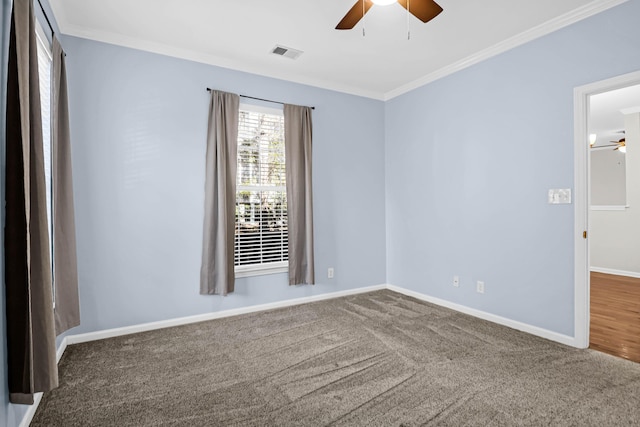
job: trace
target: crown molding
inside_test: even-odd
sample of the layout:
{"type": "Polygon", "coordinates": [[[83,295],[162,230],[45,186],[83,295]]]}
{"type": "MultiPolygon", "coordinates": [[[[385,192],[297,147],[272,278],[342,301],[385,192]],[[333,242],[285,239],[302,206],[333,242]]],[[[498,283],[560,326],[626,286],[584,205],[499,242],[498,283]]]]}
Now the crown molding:
{"type": "Polygon", "coordinates": [[[60,4],[61,0],[50,0],[50,5],[61,33],[68,35],[173,57],[267,77],[382,101],[387,101],[488,59],[577,22],[624,3],[629,0],[595,0],[590,3],[519,34],[426,75],[409,83],[387,92],[370,91],[348,85],[343,85],[321,79],[306,78],[294,73],[266,72],[260,64],[248,65],[244,62],[191,50],[108,32],[98,31],[75,25],[69,23],[60,4]]]}
{"type": "Polygon", "coordinates": [[[588,4],[563,15],[557,17],[476,53],[450,65],[442,68],[386,93],[384,97],[385,102],[389,100],[464,69],[524,44],[597,14],[624,3],[629,0],[595,0],[588,4]]]}
{"type": "Polygon", "coordinates": [[[634,106],[636,107],[632,107],[621,109],[620,111],[623,115],[627,115],[631,114],[640,113],[640,106],[634,106]]]}
{"type": "Polygon", "coordinates": [[[296,73],[265,72],[261,64],[249,65],[245,62],[164,44],[152,42],[146,40],[110,32],[100,31],[72,24],[68,20],[58,2],[61,0],[50,0],[51,7],[61,33],[67,35],[158,54],[233,70],[286,81],[347,94],[383,101],[384,97],[384,92],[370,91],[323,80],[303,77],[296,73]]]}

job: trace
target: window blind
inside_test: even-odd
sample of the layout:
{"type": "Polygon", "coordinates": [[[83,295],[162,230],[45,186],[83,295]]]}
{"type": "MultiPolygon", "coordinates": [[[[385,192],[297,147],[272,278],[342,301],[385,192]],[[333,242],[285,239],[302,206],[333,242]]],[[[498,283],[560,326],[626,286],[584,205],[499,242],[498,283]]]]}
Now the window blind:
{"type": "Polygon", "coordinates": [[[237,185],[236,202],[236,224],[234,261],[236,266],[257,266],[287,261],[288,257],[287,212],[285,169],[284,120],[282,115],[265,113],[257,111],[241,110],[239,115],[237,185]]]}
{"type": "Polygon", "coordinates": [[[47,214],[49,230],[50,254],[50,258],[53,263],[53,251],[52,190],[52,148],[51,125],[52,64],[52,55],[50,42],[48,41],[40,24],[38,22],[36,27],[39,85],[40,95],[43,149],[46,196],[47,214]]]}

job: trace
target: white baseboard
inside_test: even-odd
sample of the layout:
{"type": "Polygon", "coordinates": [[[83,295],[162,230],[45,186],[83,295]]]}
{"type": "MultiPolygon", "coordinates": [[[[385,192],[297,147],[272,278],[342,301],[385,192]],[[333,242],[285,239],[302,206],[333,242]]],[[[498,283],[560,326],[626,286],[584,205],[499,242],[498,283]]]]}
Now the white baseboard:
{"type": "Polygon", "coordinates": [[[58,350],[57,356],[59,361],[68,345],[92,341],[143,332],[194,323],[281,308],[309,303],[386,289],[409,296],[463,313],[564,344],[579,348],[574,337],[558,333],[479,310],[389,284],[373,286],[298,298],[276,302],[232,309],[198,315],[141,324],[75,335],[69,335],[64,338],[58,350]]]}
{"type": "MultiPolygon", "coordinates": [[[[35,393],[34,396],[34,403],[28,407],[27,411],[23,417],[22,421],[20,422],[19,427],[29,427],[30,424],[34,417],[40,402],[43,396],[43,393],[35,393]]],[[[56,353],[56,359],[57,363],[59,363],[66,348],[68,344],[67,336],[62,341],[56,353]]]]}
{"type": "Polygon", "coordinates": [[[444,307],[485,320],[502,325],[537,336],[570,346],[580,348],[574,337],[569,336],[506,318],[465,306],[399,287],[392,285],[387,285],[387,289],[427,302],[444,307]]]}
{"type": "Polygon", "coordinates": [[[198,315],[179,318],[147,323],[99,331],[75,335],[70,335],[66,337],[66,344],[74,344],[97,340],[153,330],[223,318],[228,317],[303,304],[352,295],[380,290],[387,289],[387,284],[373,286],[298,298],[270,303],[232,309],[198,315]]]}
{"type": "MultiPolygon", "coordinates": [[[[198,315],[141,324],[124,327],[68,336],[64,337],[56,353],[57,362],[59,363],[68,345],[81,343],[114,337],[193,323],[274,309],[287,307],[336,298],[381,290],[388,289],[387,284],[373,286],[292,299],[276,302],[245,307],[198,315]]],[[[34,397],[34,404],[30,405],[18,427],[29,427],[44,393],[36,393],[34,397]]]]}
{"type": "Polygon", "coordinates": [[[57,350],[56,357],[57,363],[59,363],[65,351],[68,344],[68,340],[67,337],[64,337],[61,343],[59,348],[57,350]]]}
{"type": "Polygon", "coordinates": [[[29,427],[30,424],[35,414],[44,393],[34,393],[34,403],[28,407],[28,409],[18,427],[29,427]]]}
{"type": "Polygon", "coordinates": [[[640,278],[640,273],[613,269],[598,267],[590,267],[590,272],[595,272],[614,275],[629,277],[636,278],[640,278]]]}
{"type": "MultiPolygon", "coordinates": [[[[561,334],[461,305],[389,284],[372,286],[311,296],[239,308],[204,314],[135,325],[81,334],[66,336],[62,341],[57,351],[57,362],[61,359],[68,345],[81,343],[159,329],[217,319],[268,310],[287,307],[336,298],[387,289],[405,295],[499,324],[557,342],[579,348],[574,337],[561,334]]],[[[34,404],[30,406],[19,427],[28,427],[36,411],[42,397],[42,392],[34,395],[34,404]]]]}

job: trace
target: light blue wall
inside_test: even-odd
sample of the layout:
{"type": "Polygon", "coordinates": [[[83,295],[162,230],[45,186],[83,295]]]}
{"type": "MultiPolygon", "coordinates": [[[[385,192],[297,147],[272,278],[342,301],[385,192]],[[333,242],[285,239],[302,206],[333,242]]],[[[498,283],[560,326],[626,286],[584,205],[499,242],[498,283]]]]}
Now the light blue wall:
{"type": "Polygon", "coordinates": [[[574,295],[573,205],[547,205],[548,188],[573,188],[573,89],[578,86],[640,69],[640,0],[633,0],[622,5],[389,101],[386,105],[387,274],[389,283],[453,302],[570,336],[574,333],[574,295]],[[474,292],[476,280],[485,280],[485,295],[474,292]],[[460,275],[460,288],[452,287],[453,275],[460,275]]]}
{"type": "MultiPolygon", "coordinates": [[[[623,5],[384,103],[362,98],[71,37],[63,37],[69,75],[82,324],[69,333],[86,332],[366,286],[386,282],[572,336],[573,332],[573,206],[547,206],[547,188],[573,187],[573,87],[640,69],[640,30],[635,20],[640,14],[640,0],[633,0],[623,5]],[[224,297],[198,295],[202,223],[207,87],[317,107],[314,113],[314,186],[317,286],[287,287],[285,274],[238,280],[235,294],[224,297]],[[485,295],[474,292],[475,280],[486,281],[485,295]],[[326,267],[336,268],[336,279],[326,280],[326,267]],[[450,285],[454,273],[462,278],[458,290],[450,285]]],[[[0,425],[16,426],[24,410],[8,403],[6,384],[6,339],[0,347],[0,425]]],[[[0,330],[4,331],[4,296],[1,292],[0,330]]],[[[7,20],[8,0],[3,0],[3,25],[7,20]]],[[[3,80],[6,62],[2,61],[3,80]]]]}
{"type": "Polygon", "coordinates": [[[67,53],[81,307],[81,325],[69,333],[86,332],[307,296],[385,283],[384,126],[384,106],[382,102],[72,37],[61,40],[67,53]],[[313,159],[316,271],[316,286],[288,287],[286,274],[237,279],[235,293],[226,297],[198,295],[204,198],[204,159],[209,97],[206,87],[302,105],[315,105],[313,159]],[[327,267],[335,267],[335,279],[327,280],[327,267]]]}

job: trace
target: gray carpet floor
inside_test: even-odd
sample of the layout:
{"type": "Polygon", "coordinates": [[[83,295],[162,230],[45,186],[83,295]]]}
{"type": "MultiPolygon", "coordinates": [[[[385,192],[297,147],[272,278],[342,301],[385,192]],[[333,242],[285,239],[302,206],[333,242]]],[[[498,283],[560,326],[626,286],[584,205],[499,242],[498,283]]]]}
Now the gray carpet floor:
{"type": "Polygon", "coordinates": [[[388,291],[365,294],[69,346],[60,363],[60,387],[44,395],[31,426],[313,426],[336,425],[375,426],[515,426],[522,425],[621,426],[640,425],[640,365],[590,350],[574,349],[388,291]]]}

